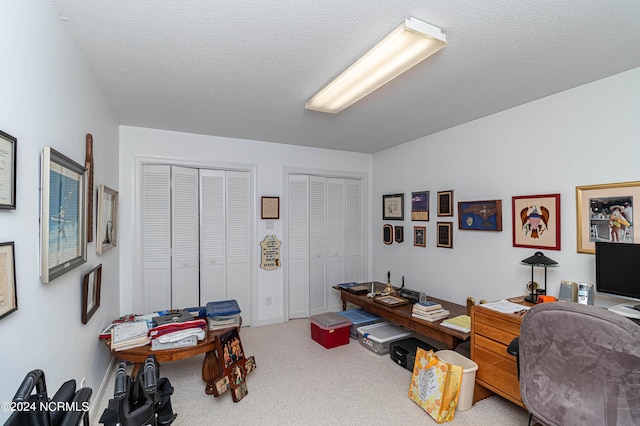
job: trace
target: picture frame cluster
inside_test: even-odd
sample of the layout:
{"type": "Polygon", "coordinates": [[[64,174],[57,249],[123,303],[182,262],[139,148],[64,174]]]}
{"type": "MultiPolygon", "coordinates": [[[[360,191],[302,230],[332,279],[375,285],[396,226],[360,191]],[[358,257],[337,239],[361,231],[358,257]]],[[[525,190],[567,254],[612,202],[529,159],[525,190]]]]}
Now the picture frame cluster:
{"type": "MultiPolygon", "coordinates": [[[[94,193],[93,177],[94,167],[93,135],[87,133],[85,139],[86,158],[83,166],[50,146],[43,147],[41,159],[41,173],[42,179],[40,217],[40,278],[43,283],[48,283],[87,262],[87,247],[90,242],[96,241],[96,253],[101,256],[108,250],[117,246],[118,238],[118,191],[101,184],[94,193]],[[94,226],[94,198],[97,219],[94,226]]],[[[100,307],[102,274],[102,264],[98,264],[83,275],[80,285],[81,313],[81,321],[85,325],[100,307]]]]}
{"type": "MultiPolygon", "coordinates": [[[[640,181],[623,182],[580,186],[576,186],[576,252],[594,254],[596,241],[628,243],[640,242],[640,230],[634,226],[633,207],[640,198],[640,181]]],[[[548,193],[529,195],[515,195],[511,197],[512,247],[552,250],[561,250],[561,193],[548,193]]],[[[486,231],[501,232],[503,228],[503,202],[499,199],[458,201],[458,229],[462,231],[486,231]]],[[[383,195],[383,220],[404,220],[404,193],[383,195]]],[[[411,221],[429,221],[429,191],[411,192],[411,221]]],[[[437,221],[435,231],[436,247],[453,248],[453,221],[437,221]]],[[[437,191],[437,217],[453,217],[453,190],[437,191]]],[[[394,242],[393,234],[397,243],[403,238],[397,238],[398,232],[402,233],[402,225],[383,224],[383,242],[388,245],[394,242]]],[[[427,247],[427,226],[414,225],[413,230],[413,246],[418,247],[427,247]]]]}
{"type": "MultiPolygon", "coordinates": [[[[403,221],[405,216],[404,192],[395,194],[386,194],[382,196],[383,220],[388,221],[403,221]]],[[[430,218],[430,191],[416,191],[411,193],[411,222],[428,222],[430,218]]],[[[436,212],[438,217],[448,217],[453,216],[453,190],[437,191],[437,208],[436,212]]],[[[383,224],[383,241],[384,245],[390,245],[394,242],[399,243],[404,242],[404,225],[383,224]]],[[[437,235],[443,236],[437,238],[436,247],[452,248],[452,222],[437,222],[437,235]],[[441,235],[440,228],[444,230],[441,235]]],[[[427,247],[427,226],[415,225],[413,229],[413,246],[422,248],[427,247]]]]}

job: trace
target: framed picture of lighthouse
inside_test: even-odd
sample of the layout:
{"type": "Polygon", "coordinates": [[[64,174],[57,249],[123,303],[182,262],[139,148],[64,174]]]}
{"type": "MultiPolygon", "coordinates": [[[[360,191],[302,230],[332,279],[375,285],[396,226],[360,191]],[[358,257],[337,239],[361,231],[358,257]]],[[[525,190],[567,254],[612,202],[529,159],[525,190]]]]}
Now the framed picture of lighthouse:
{"type": "Polygon", "coordinates": [[[542,195],[516,196],[512,197],[512,211],[513,247],[542,248],[550,250],[561,250],[560,198],[560,194],[545,194],[542,195]]]}

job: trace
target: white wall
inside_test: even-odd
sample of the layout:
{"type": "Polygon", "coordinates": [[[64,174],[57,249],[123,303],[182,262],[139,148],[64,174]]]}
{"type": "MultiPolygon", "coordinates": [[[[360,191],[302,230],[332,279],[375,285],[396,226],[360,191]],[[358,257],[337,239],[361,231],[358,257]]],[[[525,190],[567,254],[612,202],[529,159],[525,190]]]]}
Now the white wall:
{"type": "MultiPolygon", "coordinates": [[[[512,247],[511,196],[561,193],[561,251],[541,250],[549,257],[559,262],[559,267],[548,269],[548,294],[558,295],[560,279],[595,283],[594,255],[576,253],[576,186],[640,180],[640,96],[640,69],[636,69],[542,99],[374,154],[372,203],[374,215],[372,221],[373,279],[386,280],[386,270],[391,270],[393,284],[399,284],[403,274],[408,288],[424,291],[429,295],[464,304],[467,296],[491,300],[525,294],[525,283],[530,280],[531,269],[518,263],[533,254],[535,249],[512,247]],[[383,222],[380,213],[383,194],[405,193],[405,210],[410,211],[410,192],[430,190],[430,222],[412,222],[406,213],[404,223],[405,229],[405,243],[385,246],[381,240],[383,222]],[[501,199],[503,204],[503,232],[458,231],[457,201],[501,199]],[[453,249],[436,248],[435,231],[437,221],[454,221],[453,249]],[[454,218],[436,217],[436,192],[454,189],[454,218]],[[427,248],[413,247],[413,226],[425,224],[427,228],[427,248]]],[[[597,295],[596,304],[607,306],[622,301],[597,295]]],[[[542,283],[545,275],[539,269],[534,280],[542,283]]]]}
{"type": "MultiPolygon", "coordinates": [[[[10,401],[27,373],[34,369],[42,369],[45,373],[48,389],[51,395],[66,380],[74,378],[79,383],[83,377],[96,394],[110,359],[110,354],[97,338],[100,329],[118,314],[118,279],[119,271],[118,248],[97,257],[95,242],[87,245],[87,262],[47,284],[42,283],[39,276],[40,155],[44,146],[50,146],[79,163],[84,165],[86,132],[94,135],[95,185],[106,184],[113,188],[118,188],[118,127],[115,119],[84,62],[55,12],[51,2],[44,0],[0,1],[0,14],[3,18],[0,27],[0,48],[4,62],[0,70],[0,90],[3,100],[0,104],[0,129],[17,138],[17,209],[12,211],[0,210],[0,242],[15,241],[15,249],[18,310],[0,321],[0,364],[2,368],[0,391],[0,401],[10,401]],[[103,266],[101,307],[86,325],[81,324],[81,286],[83,275],[102,262],[103,266]]],[[[0,423],[5,421],[9,413],[0,411],[0,423]]]]}
{"type": "MultiPolygon", "coordinates": [[[[225,138],[134,127],[120,126],[120,215],[121,297],[121,313],[136,311],[141,307],[140,301],[141,295],[132,284],[137,281],[134,270],[135,220],[134,212],[136,193],[136,165],[142,158],[172,161],[209,167],[251,168],[255,170],[254,184],[256,189],[255,206],[256,228],[253,246],[257,253],[260,241],[267,235],[275,235],[283,241],[283,219],[274,221],[274,229],[267,229],[267,221],[260,219],[260,196],[281,196],[281,219],[286,201],[283,192],[283,174],[285,169],[307,169],[334,171],[338,174],[349,173],[362,173],[369,176],[371,168],[371,155],[254,141],[225,138]]],[[[256,256],[255,261],[253,291],[252,326],[284,321],[286,298],[284,279],[285,266],[273,271],[266,271],[259,268],[260,259],[256,256]],[[267,307],[266,298],[271,296],[272,304],[267,307]]]]}

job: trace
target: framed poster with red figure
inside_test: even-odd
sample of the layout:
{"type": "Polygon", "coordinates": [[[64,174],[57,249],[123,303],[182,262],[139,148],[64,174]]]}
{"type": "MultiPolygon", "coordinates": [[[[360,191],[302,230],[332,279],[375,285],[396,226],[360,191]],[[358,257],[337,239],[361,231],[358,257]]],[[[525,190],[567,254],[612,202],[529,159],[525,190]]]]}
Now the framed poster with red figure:
{"type": "Polygon", "coordinates": [[[545,194],[542,195],[516,196],[512,197],[512,217],[513,247],[542,248],[553,250],[561,250],[560,198],[560,194],[545,194]]]}

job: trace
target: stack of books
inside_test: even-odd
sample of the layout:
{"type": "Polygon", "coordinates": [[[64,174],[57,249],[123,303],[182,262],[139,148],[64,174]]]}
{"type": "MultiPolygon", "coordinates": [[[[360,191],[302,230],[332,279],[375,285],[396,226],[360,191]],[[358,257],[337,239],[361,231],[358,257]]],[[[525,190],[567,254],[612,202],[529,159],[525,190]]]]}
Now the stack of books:
{"type": "Polygon", "coordinates": [[[442,321],[441,325],[460,331],[467,333],[471,332],[471,320],[470,316],[466,315],[461,315],[456,317],[447,319],[442,321]]]}
{"type": "Polygon", "coordinates": [[[433,301],[426,301],[424,302],[419,302],[414,304],[412,311],[412,316],[426,321],[432,322],[440,320],[449,316],[450,312],[442,307],[442,305],[433,301]]]}
{"type": "Polygon", "coordinates": [[[150,341],[148,335],[149,329],[147,321],[130,321],[116,324],[111,330],[111,340],[110,345],[112,350],[118,351],[138,347],[147,345],[150,341]]]}

